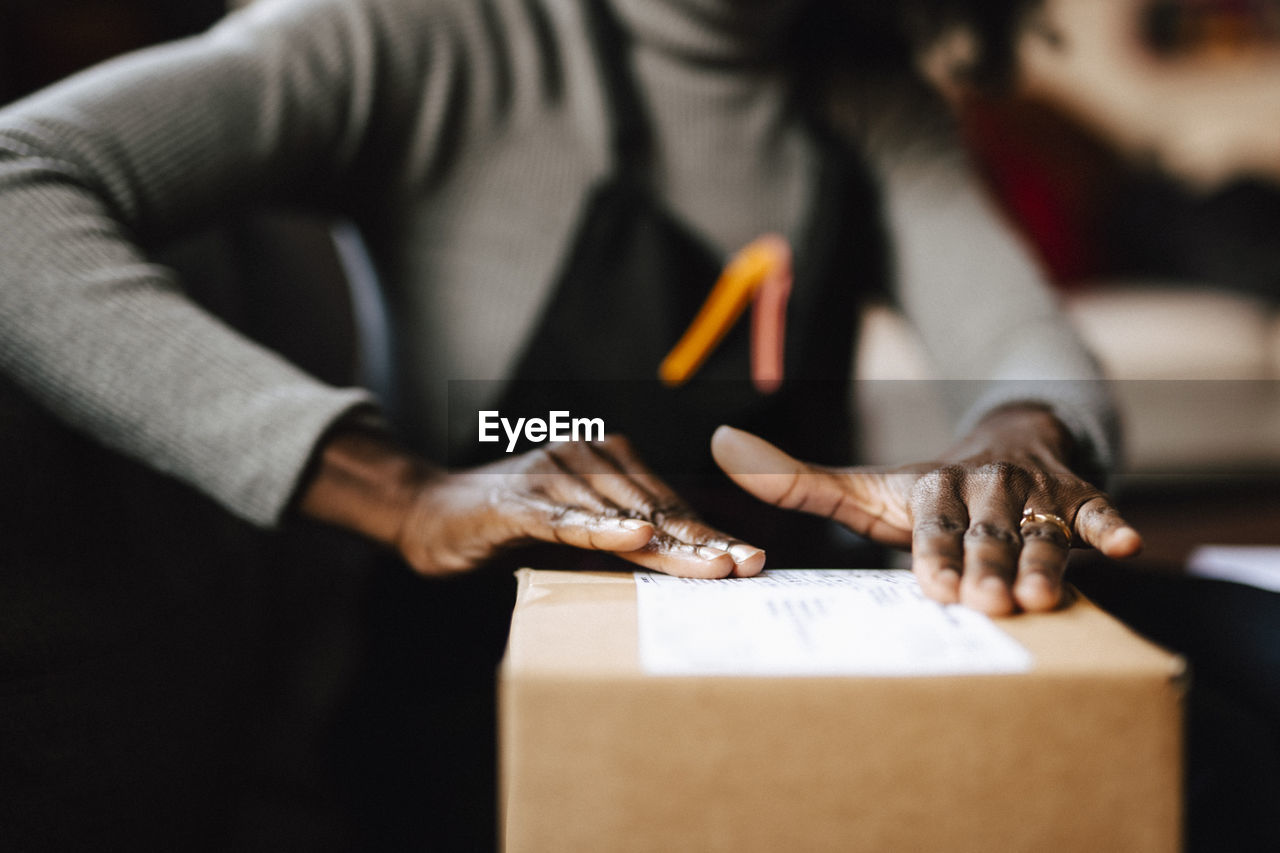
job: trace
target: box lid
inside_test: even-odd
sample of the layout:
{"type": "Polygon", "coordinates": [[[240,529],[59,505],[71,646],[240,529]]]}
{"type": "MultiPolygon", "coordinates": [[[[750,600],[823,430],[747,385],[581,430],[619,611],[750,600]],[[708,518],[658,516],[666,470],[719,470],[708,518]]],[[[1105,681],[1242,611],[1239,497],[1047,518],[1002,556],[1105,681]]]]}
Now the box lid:
{"type": "MultiPolygon", "coordinates": [[[[539,675],[632,678],[650,677],[640,667],[637,640],[637,597],[635,579],[631,572],[581,572],[522,569],[517,573],[519,584],[510,638],[504,665],[506,677],[539,675]]],[[[1185,667],[1181,658],[1145,640],[1093,604],[1073,588],[1068,590],[1070,605],[1052,613],[1019,615],[995,620],[996,625],[1030,652],[1034,660],[1031,675],[1056,675],[1078,673],[1127,675],[1144,674],[1170,679],[1182,676],[1185,667]]]]}

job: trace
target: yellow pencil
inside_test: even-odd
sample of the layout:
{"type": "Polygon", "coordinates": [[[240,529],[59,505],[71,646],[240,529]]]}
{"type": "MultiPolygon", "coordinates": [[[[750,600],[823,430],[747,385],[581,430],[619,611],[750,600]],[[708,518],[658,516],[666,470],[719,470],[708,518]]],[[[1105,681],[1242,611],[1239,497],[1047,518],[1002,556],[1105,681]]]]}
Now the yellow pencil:
{"type": "Polygon", "coordinates": [[[731,258],[696,316],[684,334],[659,366],[659,378],[667,385],[674,386],[682,384],[691,378],[739,318],[762,283],[782,265],[788,262],[790,251],[785,239],[776,234],[767,234],[751,242],[731,258]]]}

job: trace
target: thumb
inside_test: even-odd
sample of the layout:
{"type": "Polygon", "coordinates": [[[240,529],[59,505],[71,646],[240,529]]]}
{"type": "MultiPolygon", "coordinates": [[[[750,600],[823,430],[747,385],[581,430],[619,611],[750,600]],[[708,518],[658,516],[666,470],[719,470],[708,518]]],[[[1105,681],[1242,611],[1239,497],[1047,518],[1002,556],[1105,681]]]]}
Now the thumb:
{"type": "Polygon", "coordinates": [[[794,500],[797,487],[809,472],[809,466],[780,450],[759,436],[729,427],[720,427],[712,436],[712,455],[721,468],[733,481],[764,502],[792,510],[800,507],[794,500]]]}
{"type": "Polygon", "coordinates": [[[802,489],[801,484],[810,472],[810,466],[794,458],[767,441],[753,434],[727,426],[721,425],[711,438],[711,452],[718,466],[739,486],[762,501],[790,509],[802,509],[803,496],[797,493],[802,489]]]}
{"type": "Polygon", "coordinates": [[[712,455],[719,466],[736,484],[762,501],[787,509],[799,510],[839,521],[858,533],[889,544],[902,545],[910,542],[910,523],[903,513],[888,511],[883,475],[867,471],[842,471],[815,466],[798,460],[758,436],[727,426],[721,426],[714,433],[711,442],[712,455]]]}

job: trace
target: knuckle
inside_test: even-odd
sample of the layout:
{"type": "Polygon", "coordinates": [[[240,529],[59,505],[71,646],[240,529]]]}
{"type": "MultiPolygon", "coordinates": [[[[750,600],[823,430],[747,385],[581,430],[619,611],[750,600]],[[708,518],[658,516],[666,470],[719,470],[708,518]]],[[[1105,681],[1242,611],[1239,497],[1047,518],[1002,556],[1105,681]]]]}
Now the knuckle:
{"type": "Polygon", "coordinates": [[[494,501],[490,504],[498,508],[511,504],[519,504],[527,507],[545,504],[554,503],[554,498],[546,482],[541,480],[529,482],[524,494],[524,500],[518,500],[504,493],[501,499],[494,501]]]}
{"type": "Polygon", "coordinates": [[[646,545],[644,550],[654,553],[666,554],[675,552],[682,546],[680,540],[665,530],[658,529],[650,540],[646,545]]]}
{"type": "Polygon", "coordinates": [[[554,503],[548,508],[546,517],[548,522],[557,527],[560,527],[572,523],[576,520],[573,516],[573,510],[569,507],[560,503],[554,503]]]}
{"type": "Polygon", "coordinates": [[[1048,524],[1026,524],[1021,531],[1021,536],[1024,541],[1038,541],[1056,545],[1066,545],[1067,541],[1062,532],[1056,525],[1048,524]]]}
{"type": "Polygon", "coordinates": [[[1118,510],[1108,502],[1104,500],[1093,500],[1086,502],[1075,511],[1072,525],[1083,533],[1097,535],[1111,528],[1120,526],[1125,523],[1118,510]]]}
{"type": "Polygon", "coordinates": [[[985,485],[994,486],[1013,486],[1028,489],[1035,484],[1035,479],[1031,472],[1022,466],[1008,461],[992,461],[981,464],[975,471],[976,478],[985,485]]]}
{"type": "Polygon", "coordinates": [[[1096,517],[1104,522],[1109,523],[1119,522],[1121,517],[1119,510],[1109,502],[1104,499],[1101,499],[1094,502],[1089,505],[1089,512],[1096,517]]]}
{"type": "Polygon", "coordinates": [[[948,465],[936,468],[924,473],[917,481],[916,488],[934,491],[953,490],[964,480],[964,469],[958,465],[948,465]]]}
{"type": "Polygon", "coordinates": [[[915,526],[915,532],[926,535],[940,534],[951,535],[958,535],[965,532],[968,527],[961,521],[944,517],[932,517],[932,519],[922,519],[915,526]]]}
{"type": "Polygon", "coordinates": [[[919,515],[927,512],[928,508],[952,502],[957,498],[964,475],[960,466],[947,466],[928,471],[919,476],[911,488],[907,501],[915,514],[919,515]]]}
{"type": "Polygon", "coordinates": [[[932,517],[920,521],[914,527],[914,535],[918,538],[957,537],[965,533],[968,525],[955,519],[940,517],[932,517]]]}
{"type": "Polygon", "coordinates": [[[976,542],[996,542],[1009,545],[1020,545],[1022,540],[1018,533],[1005,526],[989,522],[978,522],[969,526],[965,534],[966,541],[976,542]]]}
{"type": "Polygon", "coordinates": [[[657,506],[647,495],[639,494],[632,494],[619,505],[614,503],[613,508],[616,514],[620,516],[645,520],[657,524],[656,514],[657,506]]]}
{"type": "Polygon", "coordinates": [[[1040,469],[1024,469],[1026,476],[1026,482],[1028,486],[1028,493],[1033,494],[1056,496],[1062,492],[1061,483],[1050,473],[1040,469]]]}
{"type": "Polygon", "coordinates": [[[702,527],[696,515],[688,506],[676,501],[668,501],[655,502],[646,508],[647,517],[654,525],[671,532],[687,541],[699,536],[702,527]]]}

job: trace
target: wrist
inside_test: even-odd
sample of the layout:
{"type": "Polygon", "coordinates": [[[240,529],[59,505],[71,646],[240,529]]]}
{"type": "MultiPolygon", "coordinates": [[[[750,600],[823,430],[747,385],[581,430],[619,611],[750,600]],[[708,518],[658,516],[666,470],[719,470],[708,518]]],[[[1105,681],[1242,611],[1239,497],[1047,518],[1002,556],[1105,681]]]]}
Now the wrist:
{"type": "Polygon", "coordinates": [[[298,508],[304,516],[350,530],[387,546],[397,546],[409,515],[424,488],[440,474],[431,465],[400,447],[390,436],[357,428],[339,428],[326,439],[318,452],[314,469],[302,490],[298,508]]]}
{"type": "Polygon", "coordinates": [[[1069,428],[1055,416],[1050,408],[1039,403],[1028,402],[1004,405],[991,411],[976,424],[973,429],[948,455],[969,458],[977,457],[1004,458],[1028,457],[1044,462],[1053,461],[1069,468],[1076,451],[1077,442],[1069,428]]]}

